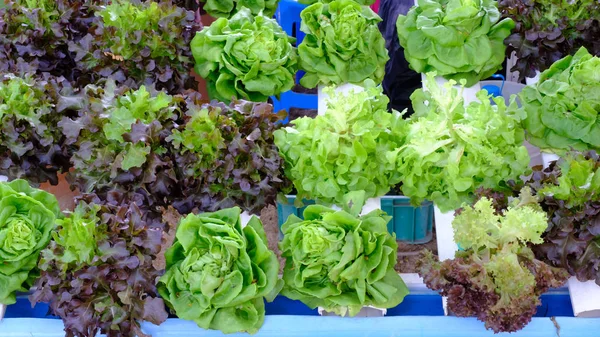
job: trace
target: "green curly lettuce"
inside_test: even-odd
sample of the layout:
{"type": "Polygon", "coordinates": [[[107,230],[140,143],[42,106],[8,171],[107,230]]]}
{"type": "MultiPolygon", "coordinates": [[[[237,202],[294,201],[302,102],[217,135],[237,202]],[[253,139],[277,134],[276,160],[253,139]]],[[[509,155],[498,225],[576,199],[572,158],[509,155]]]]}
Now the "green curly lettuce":
{"type": "Polygon", "coordinates": [[[253,15],[265,14],[264,15],[272,18],[278,6],[279,0],[200,0],[200,3],[203,3],[203,10],[213,17],[222,18],[220,17],[230,18],[235,14],[247,7],[253,15]]]}
{"type": "Polygon", "coordinates": [[[486,328],[491,329],[495,332],[516,332],[529,323],[537,308],[541,303],[539,296],[552,287],[561,287],[568,278],[568,273],[564,270],[552,267],[536,259],[529,245],[543,243],[542,234],[547,227],[547,216],[538,203],[530,188],[524,188],[519,197],[510,201],[507,208],[498,210],[493,200],[484,195],[472,206],[465,206],[453,220],[454,238],[463,250],[456,253],[456,258],[440,262],[430,252],[426,252],[417,265],[420,274],[429,288],[440,291],[442,295],[448,297],[448,309],[456,315],[463,317],[475,316],[485,323],[486,328]]]}
{"type": "Polygon", "coordinates": [[[583,151],[600,149],[600,58],[591,55],[583,46],[575,55],[570,55],[556,62],[540,75],[540,81],[534,86],[526,86],[519,95],[522,103],[522,110],[527,116],[523,124],[527,132],[528,139],[532,144],[550,152],[563,153],[570,149],[583,151]]]}
{"type": "Polygon", "coordinates": [[[494,189],[505,188],[508,181],[516,180],[528,170],[530,159],[527,150],[523,144],[524,132],[520,125],[522,116],[516,113],[509,113],[503,98],[494,98],[492,104],[486,91],[480,91],[477,95],[478,100],[465,107],[461,89],[453,88],[454,80],[441,87],[435,82],[434,73],[429,73],[425,83],[427,90],[417,90],[411,97],[416,114],[410,120],[405,144],[388,155],[389,159],[397,164],[397,170],[401,177],[403,194],[409,197],[416,206],[426,199],[432,201],[444,212],[458,209],[464,202],[469,203],[473,201],[475,191],[481,187],[494,189]]]}
{"type": "Polygon", "coordinates": [[[256,333],[264,323],[265,309],[264,298],[271,302],[284,284],[278,279],[279,263],[275,254],[268,249],[267,238],[260,220],[256,217],[252,217],[247,226],[242,228],[240,217],[241,210],[236,207],[213,212],[186,216],[179,224],[173,246],[166,252],[167,266],[166,273],[159,279],[158,290],[162,297],[181,319],[192,320],[201,328],[220,330],[226,333],[243,332],[256,333]]]}
{"type": "Polygon", "coordinates": [[[330,96],[327,113],[313,118],[300,118],[292,122],[293,127],[287,127],[275,132],[275,143],[285,161],[285,174],[293,183],[297,191],[297,200],[308,199],[327,204],[335,204],[355,214],[359,213],[366,199],[384,195],[399,181],[395,166],[387,160],[386,154],[402,146],[406,128],[406,124],[398,112],[391,114],[387,111],[388,98],[382,93],[381,87],[376,87],[372,80],[365,81],[366,90],[362,92],[337,93],[331,88],[326,89],[330,96]]]}
{"type": "Polygon", "coordinates": [[[229,19],[221,18],[197,33],[191,43],[192,52],[196,63],[194,70],[208,81],[208,87],[211,98],[229,102],[232,98],[245,99],[256,102],[264,102],[270,97],[289,90],[294,86],[294,77],[296,72],[297,56],[289,38],[275,20],[263,15],[253,15],[249,9],[245,8],[229,19]]]}
{"type": "Polygon", "coordinates": [[[412,7],[408,14],[398,16],[396,24],[400,43],[404,49],[405,56],[411,68],[420,73],[435,71],[441,76],[454,80],[466,79],[469,87],[477,82],[490,76],[500,69],[505,58],[505,50],[504,39],[509,36],[516,24],[509,18],[499,21],[500,15],[496,0],[419,0],[417,6],[412,7]]]}
{"type": "Polygon", "coordinates": [[[16,302],[15,292],[20,291],[26,292],[33,284],[38,273],[36,268],[40,253],[48,244],[55,226],[56,220],[62,216],[58,202],[55,196],[47,192],[33,188],[24,180],[15,180],[9,183],[4,182],[0,183],[0,304],[10,305],[16,302]]]}
{"type": "Polygon", "coordinates": [[[338,85],[346,83],[358,84],[367,79],[371,79],[378,83],[382,82],[385,70],[385,65],[389,58],[384,39],[377,25],[382,19],[369,8],[361,5],[352,0],[335,0],[326,4],[318,2],[304,9],[301,14],[302,23],[300,28],[302,32],[306,33],[306,37],[298,47],[300,69],[306,72],[299,82],[305,87],[314,89],[318,84],[331,85],[338,85]]]}
{"type": "Polygon", "coordinates": [[[387,232],[387,223],[391,218],[379,209],[360,217],[355,217],[344,211],[338,211],[319,205],[311,205],[304,210],[304,220],[293,215],[288,218],[282,229],[284,237],[279,245],[286,260],[283,277],[285,284],[281,294],[295,300],[299,300],[311,308],[321,307],[325,310],[344,316],[348,314],[353,317],[365,306],[373,306],[379,308],[391,308],[400,304],[408,293],[406,285],[394,269],[397,259],[397,244],[394,236],[387,232]]]}

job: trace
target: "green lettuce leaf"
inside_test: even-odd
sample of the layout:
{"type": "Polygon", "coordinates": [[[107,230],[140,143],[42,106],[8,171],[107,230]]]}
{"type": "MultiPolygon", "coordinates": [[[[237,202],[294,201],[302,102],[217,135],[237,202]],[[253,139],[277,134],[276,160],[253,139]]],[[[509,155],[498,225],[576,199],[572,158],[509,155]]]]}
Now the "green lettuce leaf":
{"type": "Polygon", "coordinates": [[[427,75],[426,90],[418,90],[411,96],[415,113],[410,120],[405,144],[388,155],[388,159],[395,163],[401,178],[403,194],[409,197],[415,205],[421,204],[425,199],[433,201],[443,212],[457,209],[465,202],[469,203],[473,201],[475,191],[480,187],[496,189],[507,188],[506,182],[517,179],[527,171],[530,160],[527,150],[523,144],[524,132],[520,125],[522,116],[507,108],[503,98],[495,98],[493,106],[486,91],[480,91],[477,95],[478,100],[465,106],[462,96],[462,89],[453,89],[454,81],[450,81],[443,87],[439,87],[435,80],[433,73],[427,75]]]}
{"type": "Polygon", "coordinates": [[[275,132],[275,143],[285,161],[285,174],[292,181],[297,192],[297,200],[308,199],[327,204],[335,204],[355,214],[359,213],[366,199],[384,195],[396,184],[400,181],[396,166],[388,161],[387,154],[402,146],[407,126],[399,112],[387,113],[388,98],[382,93],[381,87],[376,87],[373,81],[367,80],[365,84],[366,88],[364,92],[336,93],[330,88],[327,114],[311,118],[300,118],[292,122],[293,127],[287,127],[275,132]]]}
{"type": "Polygon", "coordinates": [[[62,216],[56,197],[48,192],[33,188],[24,180],[15,180],[8,183],[4,182],[0,183],[0,304],[10,305],[16,302],[15,291],[27,292],[37,277],[38,273],[36,266],[41,252],[48,244],[55,227],[56,220],[62,216]]]}
{"type": "Polygon", "coordinates": [[[203,3],[203,10],[213,17],[222,18],[220,17],[230,18],[235,14],[245,8],[249,9],[253,15],[257,15],[264,14],[265,16],[272,17],[275,13],[278,6],[279,0],[200,0],[200,3],[203,3]]]}
{"type": "Polygon", "coordinates": [[[158,284],[159,293],[180,318],[194,321],[200,328],[220,330],[226,333],[243,332],[256,333],[264,323],[265,310],[264,299],[272,301],[283,285],[278,277],[279,265],[276,254],[268,249],[267,239],[261,222],[257,217],[253,217],[246,227],[242,228],[240,217],[241,211],[238,207],[221,210],[213,213],[192,214],[182,219],[178,227],[174,244],[166,253],[167,269],[158,284]]]}
{"type": "Polygon", "coordinates": [[[526,86],[519,95],[522,103],[520,110],[528,116],[523,123],[528,139],[532,144],[545,150],[560,154],[572,149],[583,151],[600,149],[600,120],[599,116],[600,108],[600,58],[592,56],[583,46],[575,55],[566,57],[558,61],[540,75],[540,82],[534,86],[526,86]]]}
{"type": "Polygon", "coordinates": [[[330,85],[337,85],[347,83],[359,84],[367,79],[371,79],[378,83],[382,82],[385,70],[385,65],[389,58],[384,39],[377,25],[382,19],[368,7],[362,6],[352,0],[335,0],[328,3],[317,2],[303,10],[301,14],[302,22],[300,28],[302,32],[306,33],[306,37],[298,47],[298,51],[300,59],[299,68],[307,73],[299,81],[304,87],[313,88],[319,84],[330,85]]]}
{"type": "Polygon", "coordinates": [[[499,22],[500,14],[495,0],[419,0],[417,5],[411,8],[407,15],[399,15],[396,24],[400,43],[404,49],[405,56],[411,68],[420,73],[436,71],[438,75],[457,80],[465,79],[468,88],[477,82],[490,76],[500,69],[505,58],[505,46],[503,42],[516,25],[511,19],[504,19],[499,22]]]}
{"type": "Polygon", "coordinates": [[[321,307],[325,310],[344,316],[348,314],[353,317],[365,306],[373,306],[379,308],[391,308],[400,304],[408,293],[407,287],[394,269],[397,259],[397,244],[394,237],[387,232],[387,223],[391,218],[379,209],[361,217],[355,217],[344,211],[338,211],[319,205],[311,205],[304,210],[304,221],[292,214],[281,228],[285,238],[279,244],[286,261],[283,277],[285,284],[281,294],[295,300],[299,300],[311,308],[321,307]]]}
{"type": "Polygon", "coordinates": [[[210,98],[228,102],[233,98],[238,99],[244,99],[256,102],[264,102],[271,96],[290,90],[294,85],[294,78],[296,71],[297,56],[289,38],[275,20],[263,15],[253,15],[249,9],[244,8],[229,19],[221,18],[197,33],[191,43],[192,52],[196,62],[195,71],[208,81],[210,98]]]}

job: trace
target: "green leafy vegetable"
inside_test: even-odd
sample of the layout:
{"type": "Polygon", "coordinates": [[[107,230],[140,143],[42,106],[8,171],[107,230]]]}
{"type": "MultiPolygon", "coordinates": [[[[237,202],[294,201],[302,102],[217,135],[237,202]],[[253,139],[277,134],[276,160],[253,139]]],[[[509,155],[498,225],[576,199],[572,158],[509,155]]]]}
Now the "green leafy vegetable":
{"type": "Polygon", "coordinates": [[[570,274],[575,276],[582,281],[595,280],[600,286],[600,158],[596,152],[592,151],[588,153],[570,152],[558,161],[553,163],[546,169],[542,171],[535,171],[526,184],[531,187],[543,198],[542,205],[549,215],[549,225],[544,237],[544,243],[533,248],[538,257],[554,266],[566,269],[570,274]]]}
{"type": "Polygon", "coordinates": [[[300,118],[291,123],[295,125],[275,132],[275,143],[285,161],[285,173],[292,181],[297,191],[297,200],[310,199],[329,204],[336,204],[355,214],[359,213],[366,199],[386,194],[392,186],[399,182],[394,165],[387,160],[386,154],[401,146],[406,127],[401,115],[395,111],[392,115],[387,112],[388,98],[382,94],[382,89],[369,80],[365,82],[366,91],[347,94],[335,93],[331,87],[327,92],[330,96],[327,113],[313,118],[300,118]]]}
{"type": "Polygon", "coordinates": [[[142,2],[138,0],[117,0],[103,6],[94,6],[93,10],[97,18],[90,27],[88,34],[78,41],[70,41],[69,50],[83,73],[78,82],[80,87],[89,84],[96,84],[100,79],[108,77],[120,84],[124,84],[136,89],[141,85],[155,85],[158,90],[162,89],[174,94],[197,86],[189,70],[192,65],[191,52],[189,45],[194,33],[200,28],[195,21],[194,13],[174,5],[169,1],[156,2],[152,1],[142,2]]]}
{"type": "Polygon", "coordinates": [[[182,189],[183,199],[172,204],[185,215],[195,208],[201,211],[211,211],[238,206],[244,210],[258,215],[265,206],[275,204],[278,192],[289,193],[291,182],[284,177],[283,167],[284,163],[274,142],[274,131],[278,129],[284,114],[274,114],[271,105],[264,103],[255,103],[244,101],[234,101],[228,106],[222,103],[201,104],[199,94],[187,94],[186,123],[179,126],[167,140],[171,142],[174,148],[172,152],[177,164],[179,185],[182,189]]]}
{"type": "Polygon", "coordinates": [[[443,87],[439,87],[434,78],[434,74],[428,74],[426,85],[427,90],[418,90],[411,97],[415,113],[409,124],[405,145],[388,155],[389,159],[396,164],[402,183],[401,190],[416,206],[426,199],[433,201],[444,213],[458,208],[465,202],[470,203],[473,199],[473,193],[480,187],[496,189],[506,187],[506,182],[517,179],[528,170],[530,160],[527,150],[523,145],[524,133],[520,126],[521,116],[508,111],[503,98],[494,98],[495,105],[492,105],[486,91],[480,91],[477,95],[480,102],[473,102],[464,107],[461,89],[452,88],[455,82],[451,81],[443,87]]]}
{"type": "Polygon", "coordinates": [[[203,8],[207,13],[214,17],[221,17],[230,18],[236,13],[246,8],[250,10],[251,14],[256,15],[263,14],[266,16],[271,17],[274,15],[278,5],[279,0],[200,0],[200,3],[204,3],[203,8]]]}
{"type": "Polygon", "coordinates": [[[378,83],[382,82],[385,70],[385,65],[389,58],[384,39],[377,26],[382,19],[368,7],[362,6],[352,0],[335,0],[325,4],[318,1],[302,11],[301,16],[302,21],[300,29],[306,33],[306,37],[298,48],[300,59],[299,67],[307,73],[299,81],[304,87],[313,88],[319,84],[336,85],[347,83],[361,83],[367,79],[371,79],[378,83]]]}
{"type": "Polygon", "coordinates": [[[498,4],[503,17],[508,17],[515,21],[516,27],[512,34],[503,41],[507,47],[507,55],[515,54],[517,60],[515,66],[510,70],[519,72],[520,81],[527,77],[534,77],[537,71],[543,71],[549,68],[553,63],[566,56],[574,54],[580,47],[585,46],[594,55],[600,55],[600,45],[598,41],[600,37],[600,3],[595,0],[559,1],[546,0],[499,0],[498,4]]]}
{"type": "Polygon", "coordinates": [[[509,18],[499,21],[500,16],[496,0],[419,0],[417,6],[412,7],[406,16],[400,15],[397,20],[397,27],[399,39],[411,68],[420,73],[435,71],[446,78],[458,80],[465,78],[469,87],[477,82],[490,76],[500,69],[505,58],[505,46],[503,42],[515,26],[514,22],[509,18]]]}
{"type": "Polygon", "coordinates": [[[374,306],[378,308],[391,308],[400,304],[408,293],[407,287],[394,269],[397,259],[397,244],[394,237],[387,232],[387,223],[391,218],[381,211],[377,210],[358,218],[344,211],[337,211],[318,205],[310,205],[304,212],[304,221],[292,214],[282,228],[284,239],[280,243],[282,254],[286,259],[284,274],[285,285],[281,294],[292,299],[299,300],[311,308],[321,307],[325,310],[344,316],[348,314],[353,317],[365,306],[374,306]]]}
{"type": "Polygon", "coordinates": [[[29,181],[37,184],[47,182],[54,184],[58,183],[57,173],[69,171],[69,160],[71,152],[65,141],[61,131],[57,126],[61,119],[65,116],[71,115],[79,103],[76,97],[70,100],[63,99],[62,95],[71,95],[71,89],[64,78],[54,78],[50,76],[45,80],[40,79],[36,80],[31,75],[20,77],[13,74],[0,75],[0,175],[7,175],[10,179],[25,178],[29,181]]]}
{"type": "Polygon", "coordinates": [[[41,190],[32,188],[25,180],[15,180],[9,183],[4,182],[0,183],[0,304],[10,305],[16,303],[15,291],[28,291],[36,278],[37,272],[36,268],[40,253],[48,244],[51,234],[55,227],[55,221],[62,216],[56,197],[51,194],[41,190]]]}
{"type": "Polygon", "coordinates": [[[538,244],[543,241],[541,236],[547,226],[547,215],[543,211],[529,188],[524,188],[518,198],[511,201],[507,209],[498,210],[492,200],[484,196],[472,206],[465,206],[453,221],[454,235],[456,242],[465,250],[456,253],[456,258],[439,262],[430,252],[426,252],[418,265],[419,273],[429,288],[441,291],[442,296],[448,296],[448,308],[456,315],[466,317],[475,316],[485,323],[486,328],[491,329],[495,332],[516,332],[530,322],[540,302],[539,296],[552,287],[560,287],[566,282],[568,275],[565,270],[554,268],[536,259],[528,244],[538,244]]]}
{"type": "Polygon", "coordinates": [[[600,108],[600,58],[592,56],[585,48],[581,48],[574,56],[568,56],[558,61],[541,74],[539,83],[534,86],[526,86],[520,94],[522,109],[527,116],[524,122],[524,126],[527,131],[528,140],[533,144],[545,150],[557,153],[562,153],[570,149],[585,151],[591,149],[600,149],[600,120],[599,116],[600,108]]]}
{"type": "Polygon", "coordinates": [[[117,87],[114,82],[109,81],[103,86],[86,86],[84,93],[85,103],[76,119],[64,118],[59,124],[67,138],[67,143],[72,145],[77,149],[72,158],[74,169],[66,178],[83,193],[96,193],[104,200],[108,193],[118,191],[122,193],[134,193],[147,206],[167,206],[167,198],[177,197],[176,175],[173,161],[169,155],[167,138],[175,127],[183,97],[171,96],[143,86],[137,90],[131,90],[126,87],[117,87]]]}
{"type": "Polygon", "coordinates": [[[94,337],[99,333],[109,336],[132,336],[147,337],[140,327],[140,322],[145,321],[157,324],[164,322],[168,316],[162,299],[158,297],[155,282],[162,272],[154,268],[153,262],[161,248],[162,231],[158,228],[151,228],[145,211],[132,203],[126,201],[114,204],[97,204],[101,201],[94,195],[84,195],[81,202],[69,217],[58,223],[58,227],[48,248],[43,251],[40,262],[41,276],[36,283],[36,290],[30,297],[32,303],[49,302],[52,313],[63,319],[66,337],[94,337]]]}
{"type": "Polygon", "coordinates": [[[167,263],[167,270],[158,283],[158,288],[161,295],[180,318],[195,321],[201,328],[221,330],[225,333],[243,332],[256,333],[263,324],[265,313],[264,299],[272,301],[282,287],[282,281],[278,279],[279,265],[276,255],[268,249],[266,234],[259,219],[253,216],[246,227],[242,228],[239,208],[231,208],[215,212],[188,216],[182,220],[178,227],[174,244],[166,253],[167,263]]]}
{"type": "Polygon", "coordinates": [[[197,73],[208,81],[210,98],[229,102],[232,98],[243,99],[258,102],[264,102],[271,96],[290,90],[294,85],[294,78],[296,71],[297,55],[288,37],[275,20],[263,15],[253,15],[249,9],[243,8],[230,19],[220,18],[197,34],[192,41],[191,46],[196,63],[195,69],[197,73]]]}
{"type": "MultiPolygon", "coordinates": [[[[298,0],[299,3],[310,5],[318,2],[325,3],[329,3],[335,0],[298,0]]],[[[363,6],[369,6],[375,3],[375,0],[352,0],[359,4],[363,6]]]]}

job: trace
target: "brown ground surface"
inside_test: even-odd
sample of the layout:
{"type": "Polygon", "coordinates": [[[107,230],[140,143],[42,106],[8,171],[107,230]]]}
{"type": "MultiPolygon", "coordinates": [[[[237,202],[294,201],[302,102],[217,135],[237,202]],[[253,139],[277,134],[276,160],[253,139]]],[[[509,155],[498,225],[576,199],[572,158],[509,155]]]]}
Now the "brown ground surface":
{"type": "MultiPolygon", "coordinates": [[[[395,269],[399,272],[404,273],[415,273],[416,271],[415,266],[419,253],[425,249],[429,249],[435,254],[437,254],[437,249],[435,231],[434,232],[433,239],[429,242],[425,244],[408,244],[398,241],[398,262],[395,269]]],[[[277,246],[279,239],[279,233],[277,213],[277,209],[273,206],[270,206],[262,210],[261,219],[266,232],[269,243],[269,248],[276,252],[282,267],[283,267],[285,261],[281,257],[281,253],[277,246]]]]}

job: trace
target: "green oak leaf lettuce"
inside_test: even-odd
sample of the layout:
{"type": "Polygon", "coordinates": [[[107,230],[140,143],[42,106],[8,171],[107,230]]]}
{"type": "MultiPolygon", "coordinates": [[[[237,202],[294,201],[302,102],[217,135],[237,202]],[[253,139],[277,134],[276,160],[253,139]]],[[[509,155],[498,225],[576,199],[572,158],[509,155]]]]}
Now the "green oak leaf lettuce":
{"type": "Polygon", "coordinates": [[[87,86],[83,92],[84,100],[83,107],[76,118],[64,118],[59,124],[67,138],[66,142],[77,150],[72,157],[73,169],[67,177],[70,183],[84,193],[96,193],[103,199],[110,193],[117,191],[136,194],[148,206],[168,206],[165,198],[177,196],[176,175],[173,162],[168,151],[169,144],[166,140],[174,128],[179,117],[179,111],[183,98],[179,96],[171,96],[144,86],[137,90],[115,85],[114,81],[108,81],[103,85],[87,86]]]}
{"type": "Polygon", "coordinates": [[[242,228],[240,217],[241,211],[238,207],[221,210],[213,213],[191,214],[182,219],[178,227],[174,244],[166,253],[167,269],[158,284],[159,293],[181,319],[192,320],[201,328],[220,330],[226,333],[243,332],[256,333],[264,323],[265,309],[264,299],[272,301],[282,287],[282,281],[278,279],[279,264],[275,253],[269,250],[266,235],[258,217],[252,217],[247,226],[242,228]]]}
{"type": "Polygon", "coordinates": [[[208,27],[197,33],[191,43],[192,52],[196,63],[194,70],[201,76],[207,80],[210,97],[228,102],[233,98],[250,100],[256,102],[264,102],[271,96],[290,90],[294,85],[294,77],[296,72],[297,56],[289,38],[275,20],[261,14],[253,15],[249,9],[244,8],[229,19],[223,18],[218,19],[208,27]]]}
{"type": "Polygon", "coordinates": [[[480,187],[496,189],[507,187],[506,182],[517,179],[527,171],[530,160],[527,150],[523,144],[524,132],[520,125],[522,116],[507,109],[503,98],[495,98],[493,106],[486,92],[481,90],[477,95],[478,100],[465,106],[462,96],[462,89],[453,88],[454,80],[441,87],[437,85],[433,74],[428,74],[426,85],[427,90],[417,90],[411,97],[415,111],[409,123],[405,144],[388,155],[389,159],[397,164],[397,172],[401,177],[403,194],[409,197],[416,206],[426,199],[432,201],[444,212],[458,209],[464,202],[471,203],[476,190],[480,187]]]}
{"type": "Polygon", "coordinates": [[[418,271],[429,288],[436,290],[448,298],[448,309],[457,316],[466,317],[475,316],[496,333],[518,331],[528,324],[540,303],[539,296],[550,288],[562,286],[568,278],[568,273],[564,270],[552,267],[541,261],[536,259],[529,245],[543,243],[542,234],[547,227],[547,216],[538,203],[530,188],[524,188],[519,196],[507,202],[508,207],[504,209],[497,209],[496,194],[491,200],[484,192],[473,206],[466,206],[459,211],[452,224],[456,241],[463,250],[456,253],[455,258],[441,262],[428,251],[423,254],[423,258],[417,264],[418,271]]]}
{"type": "Polygon", "coordinates": [[[366,199],[385,195],[391,187],[399,182],[395,168],[387,159],[387,153],[401,147],[406,127],[401,115],[396,112],[390,114],[387,110],[388,98],[384,96],[380,87],[376,87],[372,80],[365,81],[366,90],[362,92],[336,93],[330,88],[328,92],[330,96],[327,113],[313,118],[302,118],[292,121],[293,127],[287,127],[275,132],[275,143],[285,161],[285,174],[292,181],[297,192],[297,200],[308,199],[327,204],[336,204],[358,215],[366,199]]]}
{"type": "Polygon", "coordinates": [[[368,7],[360,5],[352,0],[335,0],[329,3],[317,2],[303,10],[301,14],[302,22],[300,28],[302,32],[306,33],[306,37],[298,47],[300,69],[306,72],[299,82],[305,87],[314,89],[318,84],[331,85],[338,85],[346,83],[360,84],[367,79],[371,79],[378,83],[382,82],[385,70],[385,65],[389,58],[384,39],[377,25],[382,19],[368,7]]]}
{"type": "Polygon", "coordinates": [[[344,211],[338,211],[319,205],[312,205],[305,208],[303,220],[291,214],[282,228],[284,237],[279,245],[286,260],[283,277],[285,284],[281,294],[295,300],[299,300],[311,308],[321,307],[326,311],[344,316],[348,314],[353,317],[365,306],[373,306],[379,308],[391,308],[400,304],[408,293],[407,287],[394,269],[397,259],[397,244],[394,236],[390,235],[387,230],[387,222],[391,219],[378,209],[362,217],[355,217],[344,211]]]}
{"type": "Polygon", "coordinates": [[[289,192],[291,184],[284,174],[284,162],[274,142],[274,132],[279,129],[283,114],[275,114],[270,104],[234,100],[230,105],[214,102],[208,104],[202,103],[198,93],[189,93],[186,97],[185,123],[180,124],[167,139],[173,145],[172,153],[177,165],[178,183],[182,190],[183,198],[172,205],[185,214],[196,208],[201,211],[212,211],[237,206],[253,214],[259,214],[264,207],[276,204],[277,194],[289,192]]]}
{"type": "Polygon", "coordinates": [[[556,62],[540,75],[540,81],[534,86],[526,86],[519,95],[522,103],[522,110],[527,116],[523,124],[527,132],[528,140],[534,145],[551,152],[562,153],[570,149],[583,151],[600,148],[600,58],[590,54],[585,48],[581,48],[575,55],[570,55],[556,62]]]}
{"type": "Polygon", "coordinates": [[[272,17],[275,13],[278,6],[279,0],[200,0],[200,3],[204,3],[202,9],[210,15],[218,18],[222,17],[229,18],[244,8],[250,9],[251,14],[255,15],[264,14],[265,16],[272,17]]]}
{"type": "Polygon", "coordinates": [[[419,0],[417,6],[412,7],[408,14],[398,16],[396,24],[400,43],[404,49],[405,56],[412,69],[420,73],[435,71],[440,75],[448,79],[465,79],[469,87],[481,80],[490,76],[500,69],[505,58],[505,50],[504,39],[509,36],[515,24],[511,19],[507,18],[500,21],[500,14],[496,0],[419,0]]]}
{"type": "Polygon", "coordinates": [[[48,244],[55,227],[56,220],[62,217],[58,202],[55,196],[47,192],[33,188],[24,180],[14,180],[13,182],[0,182],[0,304],[10,305],[16,303],[15,292],[20,291],[26,292],[33,284],[38,273],[36,268],[40,253],[48,244]]]}

